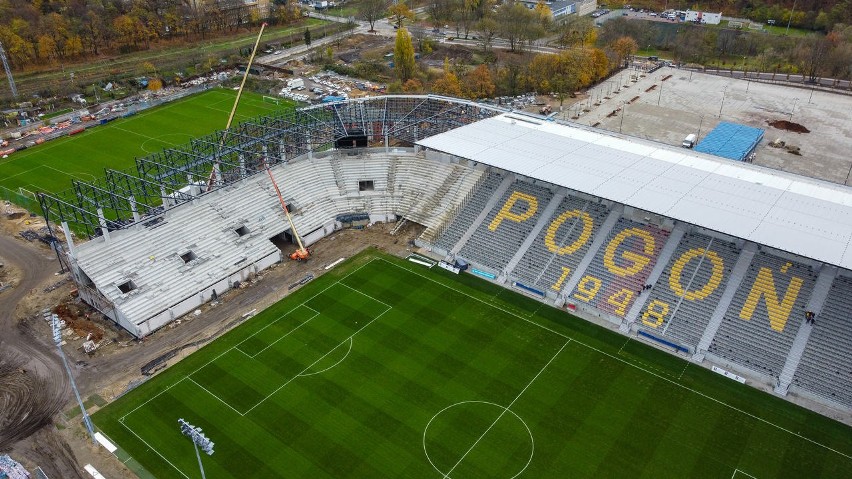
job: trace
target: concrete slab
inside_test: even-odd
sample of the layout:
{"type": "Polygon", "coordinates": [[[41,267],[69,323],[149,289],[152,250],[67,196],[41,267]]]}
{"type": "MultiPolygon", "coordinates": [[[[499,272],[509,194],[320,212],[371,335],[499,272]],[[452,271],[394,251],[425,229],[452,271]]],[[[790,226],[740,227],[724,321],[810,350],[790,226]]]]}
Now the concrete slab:
{"type": "Polygon", "coordinates": [[[824,91],[755,82],[664,67],[649,75],[633,71],[618,75],[591,90],[587,99],[575,105],[565,106],[559,118],[571,119],[584,109],[591,109],[574,121],[613,131],[679,146],[686,135],[696,132],[699,141],[721,121],[729,121],[765,129],[765,138],[757,148],[753,163],[842,184],[851,184],[852,158],[852,96],[824,91]],[[768,123],[777,120],[788,120],[805,126],[811,133],[796,133],[771,127],[768,123]],[[801,157],[784,150],[767,146],[776,138],[801,148],[801,157]]]}

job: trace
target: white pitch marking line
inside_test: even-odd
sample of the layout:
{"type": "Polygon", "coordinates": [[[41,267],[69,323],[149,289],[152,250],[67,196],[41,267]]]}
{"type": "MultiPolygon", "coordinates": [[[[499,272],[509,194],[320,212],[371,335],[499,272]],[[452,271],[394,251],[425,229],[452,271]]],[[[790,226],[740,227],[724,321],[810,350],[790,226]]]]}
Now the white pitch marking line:
{"type": "MultiPolygon", "coordinates": [[[[299,375],[305,377],[314,375],[322,373],[331,369],[335,367],[341,363],[347,358],[351,351],[353,347],[354,340],[350,337],[348,341],[349,345],[348,349],[346,353],[342,358],[332,365],[324,369],[309,373],[305,373],[299,375]]],[[[332,349],[332,352],[345,343],[342,342],[332,349]]],[[[346,340],[343,341],[346,342],[346,340]]]]}
{"type": "MultiPolygon", "coordinates": [[[[667,377],[663,376],[622,358],[611,354],[578,340],[573,340],[578,344],[649,374],[702,397],[768,425],[785,432],[851,460],[852,455],[837,450],[765,419],[726,403],[707,394],[696,390],[667,377]]],[[[463,291],[458,290],[422,274],[381,258],[378,259],[398,268],[454,291],[469,297],[474,300],[502,311],[517,318],[535,325],[554,334],[571,340],[571,337],[530,320],[525,317],[497,306],[463,291]]]]}
{"type": "Polygon", "coordinates": [[[170,461],[161,454],[157,449],[153,447],[146,441],[136,433],[133,429],[126,425],[123,420],[118,421],[129,431],[147,446],[151,450],[153,451],[182,475],[184,478],[191,479],[187,475],[176,466],[170,461]]]}
{"type": "Polygon", "coordinates": [[[188,380],[195,384],[202,389],[212,396],[231,409],[236,413],[242,415],[241,413],[225,401],[220,398],[215,394],[200,384],[190,377],[188,380]]]}
{"type": "Polygon", "coordinates": [[[392,309],[392,307],[386,303],[373,297],[368,294],[354,288],[344,283],[340,282],[339,284],[368,298],[383,305],[388,309],[392,309]]]}
{"type": "Polygon", "coordinates": [[[239,345],[243,344],[247,340],[255,336],[262,331],[276,322],[280,321],[283,317],[276,320],[254,334],[250,336],[236,345],[234,347],[244,354],[249,357],[254,358],[265,351],[303,326],[309,323],[320,314],[315,312],[314,315],[303,322],[298,324],[289,331],[259,351],[252,355],[240,350],[239,345]]]}
{"type": "Polygon", "coordinates": [[[347,340],[352,340],[355,336],[380,318],[391,309],[388,309],[378,315],[356,331],[351,335],[336,346],[324,354],[319,358],[301,371],[301,372],[277,388],[268,395],[241,415],[245,416],[252,410],[264,402],[270,397],[285,387],[294,380],[301,376],[303,376],[305,372],[310,370],[315,365],[335,350],[347,340]]]}
{"type": "Polygon", "coordinates": [[[533,383],[556,358],[572,340],[568,339],[562,346],[517,395],[504,409],[485,431],[477,439],[461,457],[451,469],[444,474],[444,479],[449,478],[452,472],[487,434],[499,421],[505,414],[533,383]]]}
{"type": "Polygon", "coordinates": [[[735,469],[731,477],[731,479],[735,479],[734,478],[737,474],[738,473],[742,474],[754,479],[758,479],[754,476],[743,471],[738,469],[735,469]]]}

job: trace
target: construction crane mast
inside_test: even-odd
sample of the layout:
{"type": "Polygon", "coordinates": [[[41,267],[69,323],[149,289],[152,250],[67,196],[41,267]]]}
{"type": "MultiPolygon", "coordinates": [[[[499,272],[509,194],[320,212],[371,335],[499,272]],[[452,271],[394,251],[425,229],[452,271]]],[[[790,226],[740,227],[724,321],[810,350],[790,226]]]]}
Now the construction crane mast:
{"type": "MultiPolygon", "coordinates": [[[[299,249],[289,255],[290,260],[304,261],[310,258],[310,252],[304,245],[301,238],[297,232],[290,213],[284,200],[278,185],[267,162],[265,157],[261,159],[263,166],[267,173],[287,218],[293,237],[296,239],[299,249]]],[[[250,56],[233,106],[227,121],[226,127],[223,133],[220,146],[224,145],[241,97],[245,84],[259,45],[264,29],[268,24],[263,23],[250,56]]],[[[209,176],[207,186],[207,191],[211,190],[216,182],[219,169],[219,165],[216,161],[209,176]]]]}
{"type": "Polygon", "coordinates": [[[8,61],[5,51],[3,47],[2,43],[0,43],[0,60],[2,62],[8,81],[13,98],[17,99],[18,93],[16,87],[8,61]]]}

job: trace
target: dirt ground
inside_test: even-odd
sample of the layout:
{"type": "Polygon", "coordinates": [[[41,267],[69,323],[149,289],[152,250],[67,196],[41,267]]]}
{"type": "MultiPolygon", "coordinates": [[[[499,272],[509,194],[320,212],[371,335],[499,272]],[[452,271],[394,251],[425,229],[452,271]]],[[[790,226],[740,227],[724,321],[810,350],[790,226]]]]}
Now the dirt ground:
{"type": "Polygon", "coordinates": [[[74,286],[66,274],[58,274],[58,261],[40,241],[26,242],[18,233],[34,224],[24,224],[20,217],[0,215],[0,248],[5,254],[14,246],[14,258],[3,263],[20,269],[21,286],[0,294],[0,312],[8,310],[7,316],[0,316],[0,336],[3,340],[0,357],[0,402],[17,405],[0,413],[0,452],[7,452],[31,471],[39,465],[50,478],[82,478],[82,465],[90,464],[107,477],[133,477],[132,473],[106,449],[93,446],[76,411],[65,373],[50,341],[50,324],[43,319],[42,311],[63,303],[82,318],[88,313],[92,324],[104,332],[94,353],[85,353],[82,348],[85,337],[66,327],[63,349],[71,366],[82,397],[90,414],[134,385],[146,379],[139,370],[142,365],[172,350],[181,350],[167,365],[173,364],[245,320],[244,314],[253,310],[260,311],[289,294],[288,286],[310,273],[317,277],[325,272],[325,266],[341,258],[347,258],[370,246],[397,255],[404,255],[414,248],[409,243],[423,231],[421,226],[410,223],[394,236],[388,234],[395,224],[376,224],[361,230],[341,230],[313,245],[311,260],[305,263],[285,262],[274,266],[238,290],[222,294],[217,302],[204,305],[199,316],[187,316],[139,342],[72,296],[74,286]],[[18,425],[15,421],[22,415],[39,419],[18,425]],[[36,269],[21,266],[38,262],[36,269]],[[190,343],[201,343],[197,346],[184,347],[190,343]]]}

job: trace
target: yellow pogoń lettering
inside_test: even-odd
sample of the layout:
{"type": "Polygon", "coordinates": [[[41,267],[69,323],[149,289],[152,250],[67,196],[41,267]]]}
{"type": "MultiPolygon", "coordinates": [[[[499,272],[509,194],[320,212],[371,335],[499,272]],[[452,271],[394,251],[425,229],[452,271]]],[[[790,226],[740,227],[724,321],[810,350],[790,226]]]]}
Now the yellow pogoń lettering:
{"type": "Polygon", "coordinates": [[[626,289],[622,289],[606,299],[608,304],[616,306],[614,313],[623,317],[626,313],[626,309],[635,295],[635,292],[626,289]]]}
{"type": "Polygon", "coordinates": [[[783,331],[804,280],[797,277],[792,277],[781,301],[779,301],[773,274],[771,268],[761,267],[750,292],[739,314],[740,319],[749,321],[752,317],[761,297],[763,296],[770,321],[771,328],[779,332],[783,331]]]}
{"type": "Polygon", "coordinates": [[[499,227],[503,220],[510,220],[519,223],[528,219],[536,213],[538,208],[538,202],[536,197],[521,192],[513,191],[512,193],[488,227],[489,230],[494,231],[499,227]],[[527,204],[527,208],[521,213],[514,213],[511,211],[518,201],[522,201],[527,204]]]}
{"type": "Polygon", "coordinates": [[[584,276],[577,285],[577,291],[574,295],[574,297],[583,301],[588,302],[592,301],[602,286],[602,281],[598,278],[590,276],[584,276]]]}
{"type": "Polygon", "coordinates": [[[669,285],[672,291],[679,296],[691,301],[702,300],[706,298],[716,290],[722,282],[724,270],[724,261],[716,252],[700,248],[695,248],[687,251],[678,258],[672,268],[669,279],[669,285]],[[707,283],[701,288],[694,290],[686,290],[682,282],[683,269],[691,260],[703,257],[712,263],[712,269],[710,277],[707,283]]]}
{"type": "Polygon", "coordinates": [[[631,276],[640,272],[650,263],[656,248],[655,238],[647,231],[639,228],[628,228],[618,233],[607,246],[604,256],[604,264],[607,269],[614,274],[623,277],[631,276]],[[616,252],[621,245],[630,237],[635,237],[641,239],[643,244],[642,250],[646,254],[644,255],[631,251],[625,251],[621,253],[621,258],[630,262],[629,266],[620,266],[615,263],[614,259],[616,252]]]}
{"type": "Polygon", "coordinates": [[[568,277],[571,272],[570,268],[562,266],[562,273],[557,281],[552,285],[552,289],[558,291],[560,290],[563,283],[568,277]]]}
{"type": "Polygon", "coordinates": [[[572,254],[578,250],[590,239],[594,226],[594,222],[591,216],[584,211],[574,209],[564,212],[551,222],[545,235],[544,242],[548,250],[559,255],[572,254]],[[562,225],[571,218],[578,218],[582,225],[582,230],[579,236],[573,243],[560,247],[555,240],[556,234],[562,225]]]}
{"type": "Polygon", "coordinates": [[[642,322],[646,325],[655,328],[659,327],[664,322],[665,318],[669,312],[670,307],[669,304],[654,298],[651,302],[642,316],[642,322]]]}

